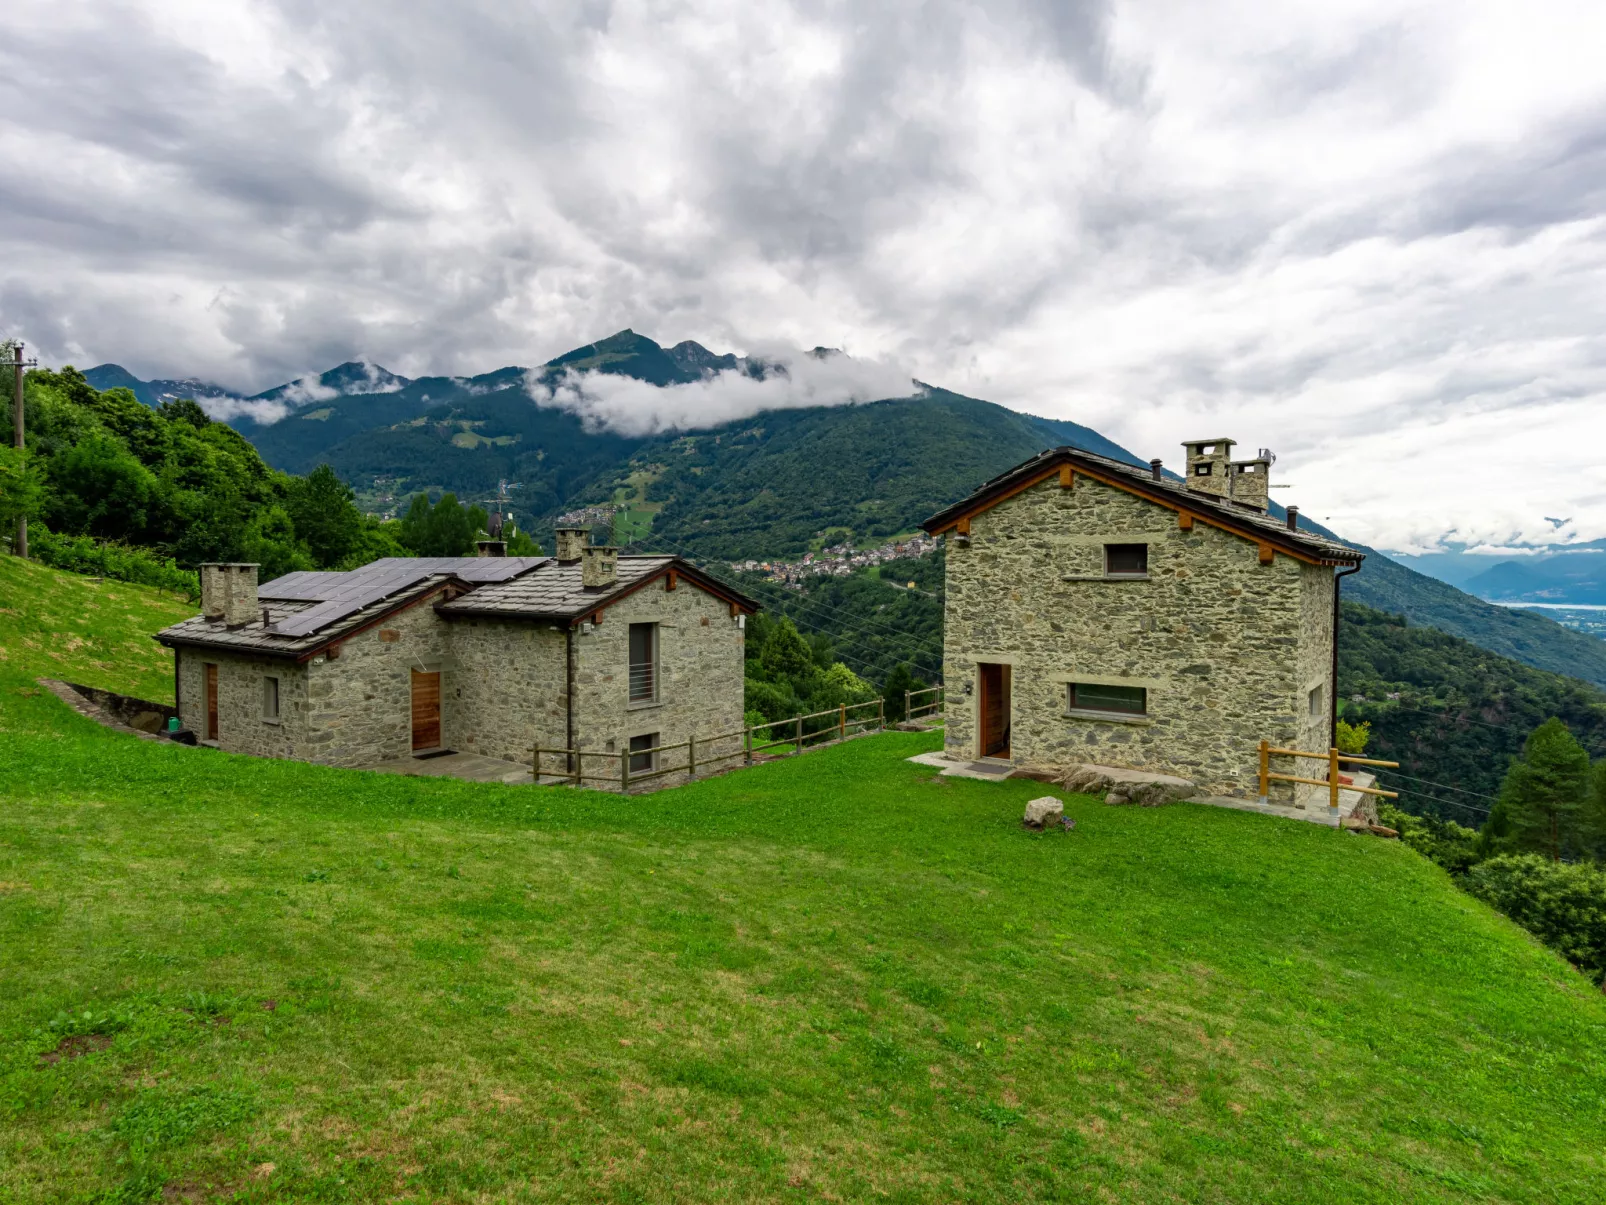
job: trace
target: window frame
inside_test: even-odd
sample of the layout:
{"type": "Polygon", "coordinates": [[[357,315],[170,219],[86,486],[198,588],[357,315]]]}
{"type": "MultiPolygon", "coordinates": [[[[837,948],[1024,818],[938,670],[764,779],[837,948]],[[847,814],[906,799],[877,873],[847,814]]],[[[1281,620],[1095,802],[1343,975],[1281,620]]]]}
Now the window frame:
{"type": "Polygon", "coordinates": [[[1104,556],[1104,576],[1111,579],[1124,580],[1139,580],[1148,578],[1149,546],[1147,542],[1140,543],[1107,543],[1103,544],[1104,556]],[[1130,552],[1134,549],[1142,549],[1142,569],[1138,571],[1116,570],[1112,568],[1112,551],[1119,550],[1130,552]]]}
{"type": "Polygon", "coordinates": [[[661,734],[657,732],[634,735],[627,738],[625,756],[628,760],[628,769],[631,775],[655,772],[658,768],[659,754],[657,750],[661,742],[661,734]],[[636,745],[638,741],[646,742],[641,751],[637,752],[636,745]],[[646,764],[638,764],[638,758],[646,758],[646,764]]]}
{"type": "Polygon", "coordinates": [[[638,707],[657,705],[661,702],[660,643],[660,624],[654,621],[629,624],[627,634],[627,705],[638,707]],[[649,633],[649,660],[645,663],[635,661],[635,635],[638,629],[647,629],[649,633]],[[642,696],[637,694],[637,668],[639,664],[647,664],[651,690],[642,696]]]}
{"type": "Polygon", "coordinates": [[[1073,681],[1065,683],[1067,713],[1082,714],[1094,713],[1130,719],[1150,719],[1149,700],[1149,689],[1144,686],[1126,686],[1104,683],[1080,683],[1073,681]],[[1098,691],[1129,691],[1138,693],[1139,710],[1132,710],[1081,701],[1078,696],[1078,687],[1098,691]]]}
{"type": "Polygon", "coordinates": [[[264,723],[280,724],[282,716],[282,700],[283,686],[282,679],[277,675],[262,675],[261,719],[264,723]]]}
{"type": "Polygon", "coordinates": [[[1308,716],[1312,718],[1325,717],[1326,711],[1325,684],[1318,684],[1307,691],[1307,698],[1308,716]]]}

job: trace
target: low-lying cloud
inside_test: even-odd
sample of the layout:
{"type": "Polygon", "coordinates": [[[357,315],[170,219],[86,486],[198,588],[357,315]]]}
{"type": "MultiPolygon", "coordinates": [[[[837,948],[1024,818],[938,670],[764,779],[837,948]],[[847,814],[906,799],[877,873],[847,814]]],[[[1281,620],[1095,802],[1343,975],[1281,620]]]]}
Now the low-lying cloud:
{"type": "Polygon", "coordinates": [[[695,382],[658,386],[629,377],[595,371],[569,372],[549,383],[534,371],[527,377],[526,390],[537,405],[559,407],[581,416],[588,428],[632,436],[706,428],[750,417],[765,411],[857,404],[912,395],[920,390],[908,371],[882,361],[858,359],[838,353],[787,353],[761,356],[766,368],[761,378],[739,368],[720,371],[695,382]]]}
{"type": "Polygon", "coordinates": [[[279,421],[293,412],[294,407],[283,400],[226,396],[216,396],[198,399],[198,403],[207,415],[217,421],[229,422],[241,417],[247,418],[259,425],[267,426],[279,421]]]}

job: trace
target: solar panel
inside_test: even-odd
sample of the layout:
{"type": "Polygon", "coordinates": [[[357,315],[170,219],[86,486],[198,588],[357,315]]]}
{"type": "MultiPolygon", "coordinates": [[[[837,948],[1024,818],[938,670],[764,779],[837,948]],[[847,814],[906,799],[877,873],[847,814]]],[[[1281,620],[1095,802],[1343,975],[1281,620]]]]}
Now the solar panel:
{"type": "MultiPolygon", "coordinates": [[[[310,573],[285,575],[289,578],[325,579],[317,581],[297,581],[281,587],[284,578],[270,584],[276,591],[285,588],[302,591],[292,597],[319,604],[278,621],[267,630],[274,634],[297,637],[313,634],[380,601],[418,585],[430,577],[454,575],[472,583],[503,581],[545,562],[546,558],[438,558],[385,558],[347,573],[310,573]]],[[[269,597],[286,598],[285,594],[275,593],[269,597]]]]}

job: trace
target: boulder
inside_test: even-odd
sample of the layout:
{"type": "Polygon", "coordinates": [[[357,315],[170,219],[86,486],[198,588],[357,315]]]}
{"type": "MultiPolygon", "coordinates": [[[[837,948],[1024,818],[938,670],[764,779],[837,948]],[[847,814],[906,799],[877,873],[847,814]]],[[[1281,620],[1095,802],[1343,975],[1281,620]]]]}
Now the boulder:
{"type": "Polygon", "coordinates": [[[1190,798],[1196,791],[1196,784],[1186,779],[1161,773],[1092,764],[1072,766],[1061,780],[1064,789],[1081,794],[1104,794],[1106,803],[1111,805],[1130,804],[1141,806],[1158,806],[1190,798]]]}
{"type": "Polygon", "coordinates": [[[1062,819],[1064,810],[1062,800],[1049,796],[1031,800],[1026,805],[1023,822],[1028,827],[1040,829],[1051,821],[1062,819]]]}

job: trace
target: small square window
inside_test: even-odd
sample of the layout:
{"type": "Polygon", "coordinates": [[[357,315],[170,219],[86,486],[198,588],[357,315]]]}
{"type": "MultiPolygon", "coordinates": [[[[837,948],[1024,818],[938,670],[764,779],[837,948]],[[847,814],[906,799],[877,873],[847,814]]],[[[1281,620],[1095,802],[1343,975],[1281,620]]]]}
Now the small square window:
{"type": "Polygon", "coordinates": [[[262,718],[267,721],[277,721],[280,717],[280,679],[273,676],[265,676],[263,680],[262,703],[262,718]]]}
{"type": "Polygon", "coordinates": [[[645,773],[653,771],[656,767],[659,733],[651,733],[631,737],[629,741],[629,768],[631,773],[645,773]]]}
{"type": "Polygon", "coordinates": [[[1209,462],[1197,464],[1194,469],[1194,474],[1198,476],[1211,476],[1213,465],[1209,462]]]}
{"type": "Polygon", "coordinates": [[[1147,715],[1146,688],[1074,683],[1068,685],[1068,708],[1072,710],[1102,711],[1131,715],[1147,715]]]}
{"type": "Polygon", "coordinates": [[[1319,685],[1308,691],[1308,712],[1311,717],[1320,717],[1325,713],[1324,704],[1324,688],[1319,685]]]}
{"type": "Polygon", "coordinates": [[[1145,576],[1147,572],[1147,558],[1148,546],[1144,544],[1106,544],[1105,549],[1106,567],[1105,571],[1107,576],[1145,576]]]}

